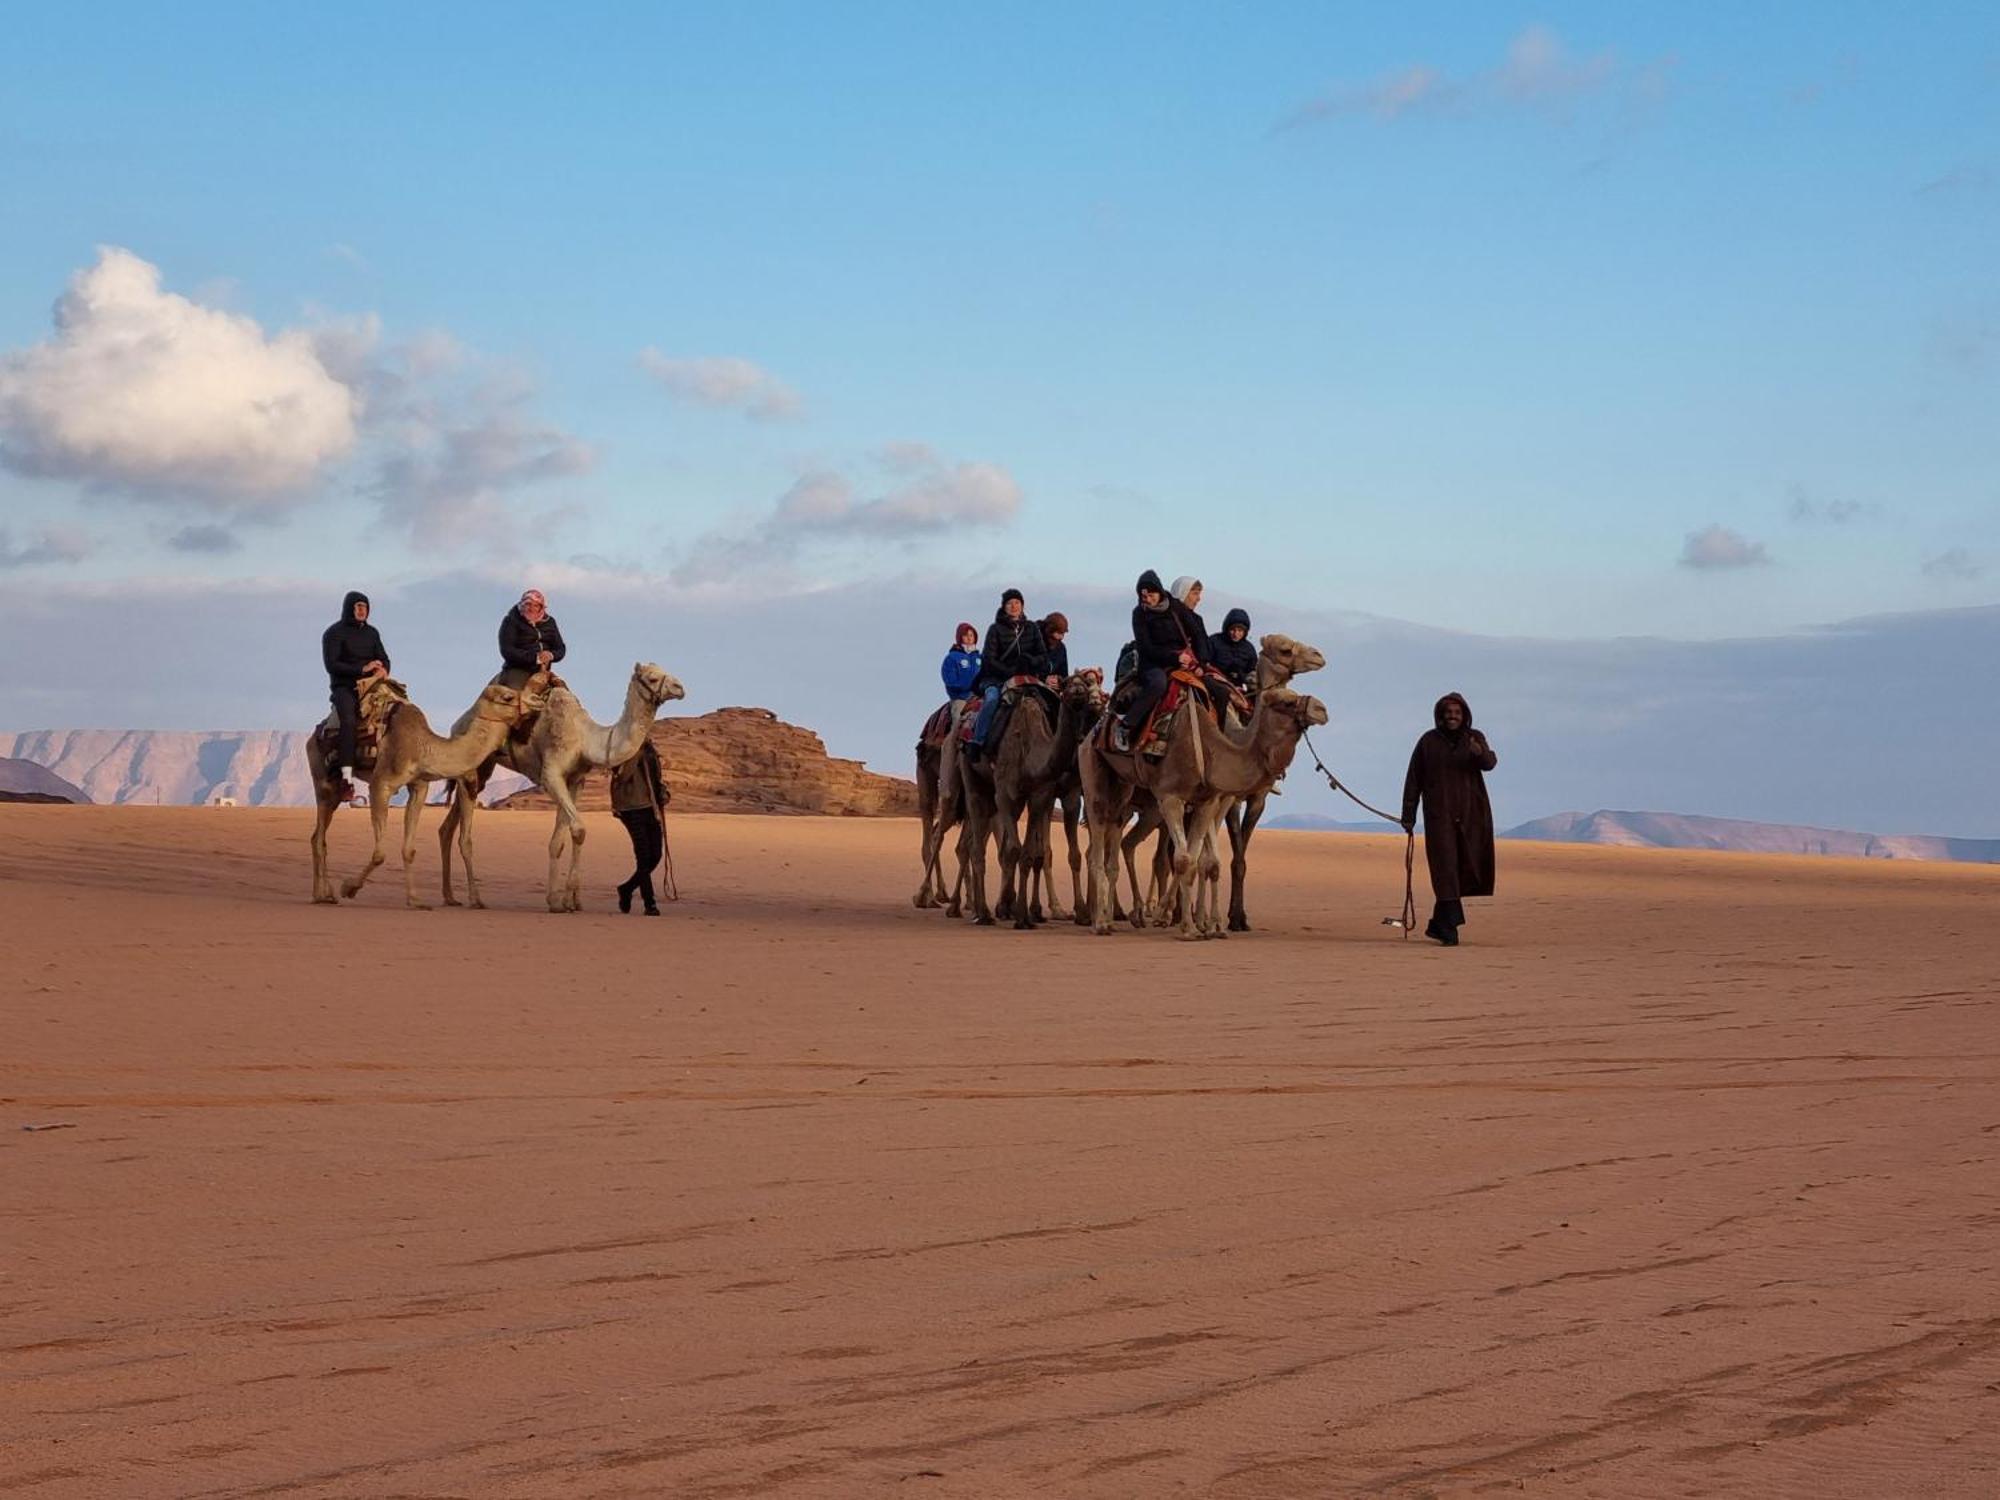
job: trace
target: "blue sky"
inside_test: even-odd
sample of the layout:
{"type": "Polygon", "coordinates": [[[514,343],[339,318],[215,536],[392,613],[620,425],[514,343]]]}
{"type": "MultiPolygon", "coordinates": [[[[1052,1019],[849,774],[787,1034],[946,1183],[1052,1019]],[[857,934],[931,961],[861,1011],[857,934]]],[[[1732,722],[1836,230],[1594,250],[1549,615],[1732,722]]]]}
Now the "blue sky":
{"type": "Polygon", "coordinates": [[[12,7],[0,71],[0,559],[9,589],[59,599],[174,577],[338,594],[467,573],[492,580],[497,612],[524,581],[575,597],[612,578],[669,600],[961,585],[975,620],[1001,583],[1123,590],[1140,567],[1201,572],[1218,607],[1240,596],[1507,637],[1760,636],[1850,616],[1993,604],[2000,557],[2000,15],[1991,5],[1014,6],[752,6],[12,7]],[[121,316],[55,329],[49,309],[106,245],[159,272],[158,288],[120,280],[121,316]],[[291,452],[257,448],[222,411],[191,455],[175,447],[219,406],[277,394],[325,420],[291,452]],[[136,325],[166,363],[140,380],[116,331],[136,325]],[[253,320],[248,340],[202,323],[203,308],[253,320]]]}

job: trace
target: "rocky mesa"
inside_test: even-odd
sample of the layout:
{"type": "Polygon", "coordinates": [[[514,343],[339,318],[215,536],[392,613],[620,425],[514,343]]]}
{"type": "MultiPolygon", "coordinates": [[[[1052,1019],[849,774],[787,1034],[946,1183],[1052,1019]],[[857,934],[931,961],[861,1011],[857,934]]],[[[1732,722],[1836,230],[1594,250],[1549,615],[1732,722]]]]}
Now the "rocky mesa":
{"type": "MultiPolygon", "coordinates": [[[[680,811],[858,816],[915,816],[917,792],[912,781],[869,771],[862,762],[831,757],[817,733],[782,721],[768,709],[729,706],[700,716],[657,720],[651,732],[674,797],[673,807],[680,811]]],[[[600,771],[587,779],[579,802],[586,811],[609,807],[608,776],[600,771]]],[[[544,809],[553,805],[540,789],[524,789],[496,804],[509,809],[544,809]]]]}

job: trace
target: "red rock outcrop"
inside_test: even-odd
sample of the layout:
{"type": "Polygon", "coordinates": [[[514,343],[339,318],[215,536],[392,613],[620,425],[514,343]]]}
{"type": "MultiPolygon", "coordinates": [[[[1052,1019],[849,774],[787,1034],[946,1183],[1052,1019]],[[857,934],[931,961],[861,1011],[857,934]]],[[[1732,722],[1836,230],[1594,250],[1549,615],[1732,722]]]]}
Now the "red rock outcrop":
{"type": "MultiPolygon", "coordinates": [[[[657,720],[651,732],[673,794],[675,811],[863,816],[915,816],[917,791],[911,781],[868,771],[861,762],[830,757],[822,740],[811,731],[779,720],[774,713],[761,708],[730,707],[697,716],[657,720]]],[[[587,779],[579,800],[585,811],[608,808],[608,773],[596,772],[587,779]]],[[[526,789],[495,804],[506,809],[548,809],[552,804],[539,789],[526,789]]]]}

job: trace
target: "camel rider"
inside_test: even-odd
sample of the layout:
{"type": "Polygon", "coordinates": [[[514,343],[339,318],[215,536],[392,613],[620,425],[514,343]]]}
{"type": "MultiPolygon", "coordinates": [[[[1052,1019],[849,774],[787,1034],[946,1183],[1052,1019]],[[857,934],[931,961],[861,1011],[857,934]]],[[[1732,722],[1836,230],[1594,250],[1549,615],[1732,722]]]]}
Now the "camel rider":
{"type": "Polygon", "coordinates": [[[941,666],[941,675],[949,700],[955,704],[975,697],[982,663],[979,648],[980,637],[976,627],[968,622],[961,622],[956,629],[954,648],[946,654],[941,666]]]}
{"type": "Polygon", "coordinates": [[[1060,612],[1053,612],[1040,622],[1040,629],[1049,659],[1047,682],[1051,688],[1058,691],[1071,674],[1065,640],[1070,627],[1066,616],[1060,612]]]}
{"type": "Polygon", "coordinates": [[[529,678],[563,660],[566,647],[555,618],[547,612],[544,595],[531,587],[502,619],[497,637],[504,667],[492,681],[517,689],[525,685],[529,678]]]}
{"type": "Polygon", "coordinates": [[[1200,580],[1189,574],[1176,579],[1171,590],[1170,608],[1188,639],[1199,668],[1210,665],[1209,633],[1197,610],[1203,594],[1203,586],[1200,580]]]}
{"type": "Polygon", "coordinates": [[[389,656],[374,625],[370,621],[371,603],[366,595],[356,590],[345,595],[340,619],[323,632],[322,653],[338,727],[337,762],[344,801],[351,801],[354,793],[353,782],[359,715],[359,687],[389,671],[389,656]]]}
{"type": "Polygon", "coordinates": [[[974,753],[984,749],[1004,686],[1017,675],[1041,679],[1048,675],[1048,654],[1038,624],[1027,617],[1023,594],[1011,587],[1003,593],[1002,602],[985,639],[979,688],[982,701],[971,744],[974,753]]]}
{"type": "Polygon", "coordinates": [[[1243,608],[1233,608],[1225,614],[1223,630],[1209,639],[1211,664],[1228,680],[1247,695],[1254,694],[1257,674],[1258,650],[1248,640],[1251,627],[1250,617],[1243,608]]]}
{"type": "Polygon", "coordinates": [[[1139,690],[1126,709],[1122,721],[1127,745],[1136,738],[1167,689],[1169,674],[1177,668],[1193,668],[1196,664],[1193,642],[1174,611],[1174,601],[1168,595],[1156,571],[1150,569],[1141,574],[1136,584],[1137,600],[1131,619],[1139,690]]]}

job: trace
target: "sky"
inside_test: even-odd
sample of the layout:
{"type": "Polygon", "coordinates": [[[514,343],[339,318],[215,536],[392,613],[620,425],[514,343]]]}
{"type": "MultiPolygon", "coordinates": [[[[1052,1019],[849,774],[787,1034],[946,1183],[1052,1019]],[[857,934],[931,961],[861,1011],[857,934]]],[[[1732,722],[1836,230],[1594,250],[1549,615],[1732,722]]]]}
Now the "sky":
{"type": "MultiPolygon", "coordinates": [[[[1991,5],[1821,5],[682,6],[13,6],[0,67],[0,589],[77,649],[10,651],[0,669],[0,728],[268,726],[318,712],[315,636],[349,586],[369,590],[390,648],[429,671],[418,696],[470,701],[506,603],[534,583],[571,634],[573,675],[610,709],[633,658],[723,662],[726,681],[688,679],[691,704],[815,705],[832,748],[899,769],[902,720],[920,721],[954,621],[987,619],[1004,585],[1100,621],[1078,660],[1116,655],[1118,601],[1142,567],[1205,578],[1208,613],[1254,601],[1261,623],[1403,621],[1417,717],[1495,641],[1551,666],[1597,644],[1657,639],[1768,662],[1767,648],[1845,621],[1913,617],[1969,680],[1993,681],[1958,621],[2000,602],[2000,20],[1991,5]],[[199,644],[192,690],[153,691],[154,644],[126,639],[195,593],[244,602],[199,644]],[[824,680],[846,675],[856,689],[823,708],[824,680]]],[[[1954,806],[1962,835],[2000,832],[1995,794],[1971,787],[1954,806]]],[[[1849,822],[1895,811],[1856,789],[1824,810],[1849,822]]],[[[1669,810],[1735,806],[1721,777],[1669,810]]],[[[1596,689],[1649,702],[1640,669],[1596,689]]]]}

